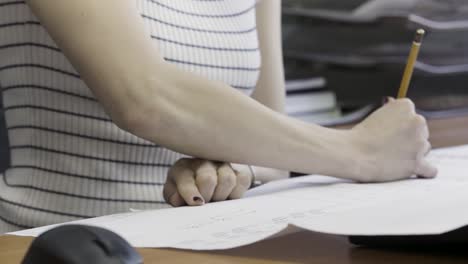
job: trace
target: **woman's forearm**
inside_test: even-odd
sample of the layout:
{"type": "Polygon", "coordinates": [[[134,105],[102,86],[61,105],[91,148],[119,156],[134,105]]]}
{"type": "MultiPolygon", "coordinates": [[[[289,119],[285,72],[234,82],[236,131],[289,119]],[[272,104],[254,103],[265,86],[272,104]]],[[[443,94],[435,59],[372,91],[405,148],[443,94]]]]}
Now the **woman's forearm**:
{"type": "Polygon", "coordinates": [[[156,98],[141,98],[147,102],[141,104],[146,106],[147,112],[141,112],[136,116],[143,117],[128,128],[135,134],[186,154],[211,160],[219,160],[310,173],[317,173],[338,175],[337,165],[353,170],[355,153],[347,153],[353,150],[347,137],[347,131],[337,131],[301,122],[278,113],[268,108],[224,84],[207,80],[189,73],[182,72],[172,65],[167,65],[159,70],[166,76],[175,76],[164,80],[165,83],[156,88],[156,98]],[[153,122],[153,117],[157,117],[157,122],[153,122]]]}
{"type": "Polygon", "coordinates": [[[349,132],[332,130],[304,123],[279,114],[224,84],[212,81],[181,70],[175,66],[164,62],[144,26],[132,0],[82,0],[78,1],[28,0],[29,4],[74,66],[116,124],[138,136],[182,153],[206,159],[242,163],[302,172],[326,174],[351,178],[357,175],[356,163],[357,155],[348,138],[349,132]]]}

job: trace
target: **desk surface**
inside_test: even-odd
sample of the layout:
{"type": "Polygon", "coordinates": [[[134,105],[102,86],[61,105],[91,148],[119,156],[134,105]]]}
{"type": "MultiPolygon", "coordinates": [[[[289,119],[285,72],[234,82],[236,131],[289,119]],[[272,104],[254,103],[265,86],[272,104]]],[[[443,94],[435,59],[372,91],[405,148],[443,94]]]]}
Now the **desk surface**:
{"type": "MultiPolygon", "coordinates": [[[[355,247],[349,244],[345,238],[336,236],[305,232],[286,236],[231,250],[195,252],[165,249],[140,249],[145,264],[167,263],[176,264],[182,263],[229,264],[236,264],[240,263],[253,264],[296,263],[331,264],[335,263],[364,264],[392,264],[396,263],[403,264],[437,264],[441,263],[450,264],[467,263],[468,255],[466,250],[437,251],[431,250],[426,251],[406,250],[383,250],[355,247]]],[[[33,238],[2,236],[0,240],[0,259],[2,264],[16,264],[20,262],[33,238]]]]}
{"type": "MultiPolygon", "coordinates": [[[[189,263],[224,264],[245,263],[252,264],[275,263],[312,263],[316,264],[327,263],[340,263],[361,264],[388,263],[413,264],[422,263],[427,264],[438,263],[451,264],[468,262],[468,251],[461,250],[426,250],[422,251],[412,250],[381,250],[356,247],[349,244],[346,238],[342,237],[308,232],[302,232],[235,249],[224,251],[197,252],[163,249],[139,249],[146,263],[189,263]]],[[[468,144],[468,117],[433,120],[429,122],[431,134],[431,142],[434,147],[450,146],[468,144]]],[[[19,264],[33,238],[6,236],[0,236],[0,263],[5,264],[19,264]]]]}

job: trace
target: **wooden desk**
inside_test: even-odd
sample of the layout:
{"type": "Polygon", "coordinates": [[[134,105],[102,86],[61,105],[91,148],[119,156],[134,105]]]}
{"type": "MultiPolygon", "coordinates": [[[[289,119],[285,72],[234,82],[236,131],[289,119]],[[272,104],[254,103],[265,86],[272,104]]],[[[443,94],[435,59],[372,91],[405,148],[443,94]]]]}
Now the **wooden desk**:
{"type": "MultiPolygon", "coordinates": [[[[349,244],[346,238],[342,237],[306,232],[302,232],[231,250],[197,252],[163,249],[140,249],[139,251],[144,258],[145,264],[167,263],[176,264],[202,263],[207,264],[236,264],[240,263],[253,264],[271,264],[282,263],[341,264],[420,264],[455,264],[468,263],[468,254],[466,250],[462,249],[447,251],[422,250],[418,251],[412,250],[405,251],[399,250],[381,250],[356,247],[349,244]]],[[[5,264],[19,264],[33,238],[28,238],[9,236],[0,237],[0,263],[5,264]]]]}
{"type": "MultiPolygon", "coordinates": [[[[449,264],[468,263],[468,251],[461,249],[445,250],[441,251],[433,250],[381,250],[355,247],[348,243],[346,238],[342,237],[308,232],[302,232],[235,249],[224,251],[196,252],[162,249],[139,249],[140,253],[144,256],[145,263],[169,263],[173,264],[184,263],[224,264],[245,263],[251,264],[296,263],[312,263],[316,264],[327,263],[366,264],[385,263],[413,264],[422,263],[426,264],[439,263],[449,264]]],[[[434,120],[429,121],[431,133],[431,141],[434,147],[452,146],[463,144],[468,144],[468,117],[434,120]]],[[[33,238],[7,236],[0,236],[0,264],[19,264],[33,238]]]]}

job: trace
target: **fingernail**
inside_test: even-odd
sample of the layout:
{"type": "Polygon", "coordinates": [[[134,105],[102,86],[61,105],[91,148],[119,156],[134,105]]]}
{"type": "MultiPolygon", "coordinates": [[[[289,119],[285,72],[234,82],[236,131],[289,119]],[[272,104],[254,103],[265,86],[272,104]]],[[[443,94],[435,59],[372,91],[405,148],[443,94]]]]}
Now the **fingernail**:
{"type": "Polygon", "coordinates": [[[389,101],[390,100],[388,96],[386,96],[382,98],[382,105],[386,105],[389,101]]]}
{"type": "Polygon", "coordinates": [[[201,205],[205,204],[205,202],[203,198],[196,196],[195,197],[194,195],[193,200],[197,205],[201,205]]]}

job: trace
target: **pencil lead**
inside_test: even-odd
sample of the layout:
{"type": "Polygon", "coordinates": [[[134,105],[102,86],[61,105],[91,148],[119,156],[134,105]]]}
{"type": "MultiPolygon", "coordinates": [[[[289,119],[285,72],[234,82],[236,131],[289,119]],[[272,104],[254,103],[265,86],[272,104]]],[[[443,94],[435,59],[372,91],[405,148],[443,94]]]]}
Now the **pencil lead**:
{"type": "Polygon", "coordinates": [[[415,43],[419,43],[419,45],[422,41],[425,34],[425,30],[423,29],[418,29],[416,32],[415,38],[414,41],[415,43]]]}

